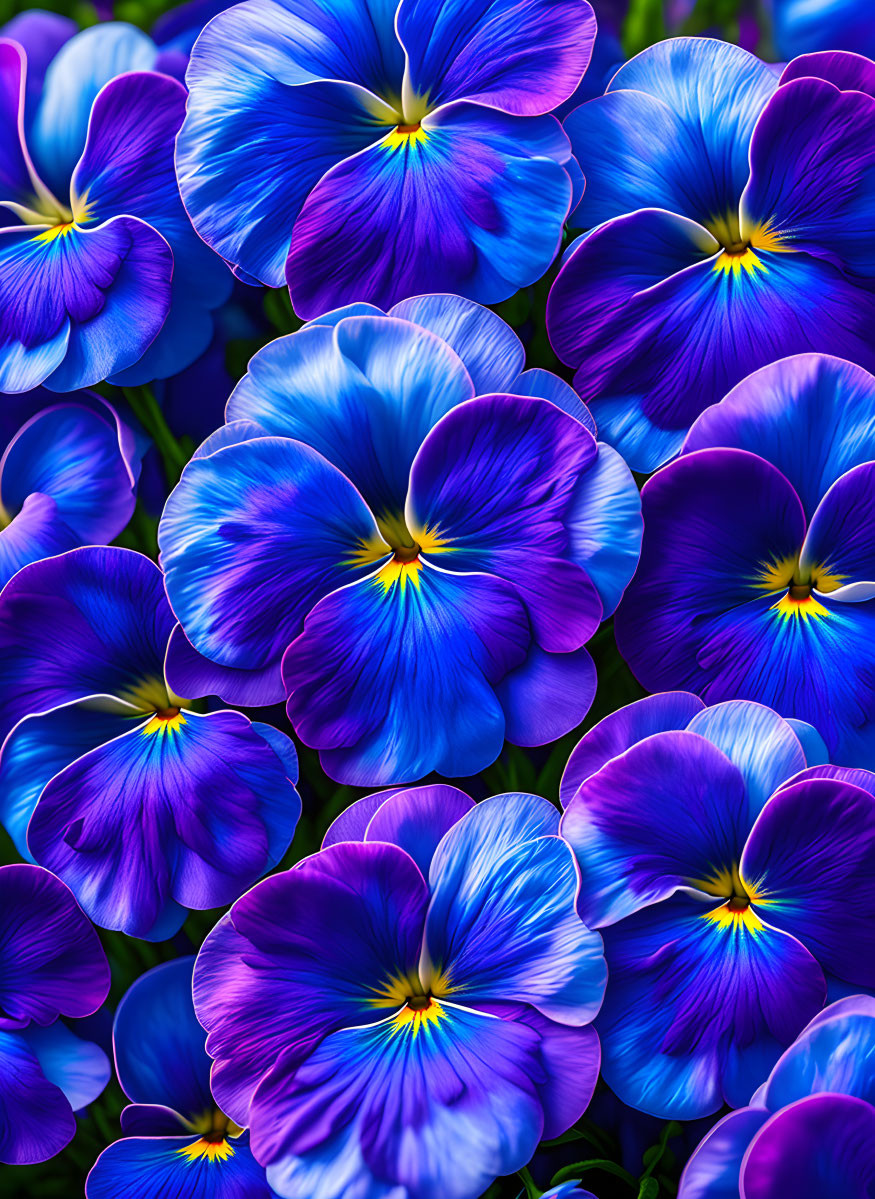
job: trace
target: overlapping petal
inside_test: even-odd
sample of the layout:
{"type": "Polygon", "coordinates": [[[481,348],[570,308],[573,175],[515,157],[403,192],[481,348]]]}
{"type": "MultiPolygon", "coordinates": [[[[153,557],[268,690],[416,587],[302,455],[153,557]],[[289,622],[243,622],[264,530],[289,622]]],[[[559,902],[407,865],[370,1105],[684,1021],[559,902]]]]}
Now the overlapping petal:
{"type": "Polygon", "coordinates": [[[17,1034],[35,1055],[44,1077],[62,1091],[73,1111],[77,1112],[94,1102],[102,1093],[113,1073],[107,1056],[99,1045],[79,1038],[60,1019],[46,1027],[33,1025],[21,1030],[17,1034]]]}
{"type": "Polygon", "coordinates": [[[66,880],[87,912],[100,925],[147,938],[162,939],[170,923],[181,924],[185,907],[212,908],[227,904],[278,861],[290,843],[301,805],[283,763],[241,714],[225,711],[201,717],[189,712],[171,719],[151,717],[125,734],[85,754],[52,779],[44,789],[28,827],[28,844],[34,858],[66,880]]]}
{"type": "Polygon", "coordinates": [[[586,647],[567,653],[549,653],[536,644],[531,646],[524,663],[509,672],[496,688],[505,716],[505,738],[513,744],[523,746],[537,746],[550,743],[581,724],[590,708],[596,691],[597,681],[595,663],[586,647]]]}
{"type": "Polygon", "coordinates": [[[463,792],[444,783],[398,791],[386,797],[367,823],[363,841],[387,841],[402,849],[414,860],[424,877],[428,877],[430,864],[435,851],[445,833],[474,807],[474,802],[463,792]]]}
{"type": "Polygon", "coordinates": [[[0,533],[0,585],[4,585],[21,567],[38,560],[74,548],[81,540],[59,517],[55,501],[48,496],[36,493],[27,496],[21,508],[0,533]]]}
{"type": "Polygon", "coordinates": [[[680,1181],[679,1199],[739,1199],[741,1165],[752,1137],[769,1118],[769,1113],[762,1108],[749,1107],[732,1113],[717,1123],[708,1133],[696,1149],[685,1168],[680,1181]]]}
{"type": "Polygon", "coordinates": [[[172,1194],[175,1199],[273,1199],[273,1193],[267,1183],[264,1172],[255,1160],[248,1145],[248,1135],[221,1144],[218,1148],[196,1136],[151,1137],[136,1136],[117,1141],[103,1151],[88,1175],[85,1192],[88,1199],[113,1199],[121,1193],[135,1199],[161,1199],[172,1194]]]}
{"type": "Polygon", "coordinates": [[[294,226],[286,273],[295,310],[306,318],[359,298],[386,307],[406,297],[432,290],[457,292],[476,301],[495,302],[536,281],[555,257],[571,198],[571,184],[564,166],[571,150],[558,122],[550,116],[523,118],[460,101],[428,114],[415,134],[393,131],[367,150],[344,159],[322,176],[305,201],[294,226]]]}
{"type": "Polygon", "coordinates": [[[0,1030],[0,1068],[4,1083],[0,1090],[0,1161],[15,1165],[31,1164],[48,1159],[65,1147],[76,1132],[76,1123],[71,1107],[62,1090],[45,1077],[35,1053],[20,1035],[0,1030]]]}
{"type": "Polygon", "coordinates": [[[302,741],[320,750],[323,767],[333,778],[362,786],[414,781],[433,770],[451,776],[468,776],[495,759],[505,738],[505,718],[494,687],[526,657],[531,637],[528,617],[516,589],[501,579],[485,574],[455,575],[427,564],[397,567],[391,562],[369,578],[336,591],[319,601],[306,618],[303,631],[291,644],[283,657],[283,677],[289,694],[288,713],[302,741]]]}

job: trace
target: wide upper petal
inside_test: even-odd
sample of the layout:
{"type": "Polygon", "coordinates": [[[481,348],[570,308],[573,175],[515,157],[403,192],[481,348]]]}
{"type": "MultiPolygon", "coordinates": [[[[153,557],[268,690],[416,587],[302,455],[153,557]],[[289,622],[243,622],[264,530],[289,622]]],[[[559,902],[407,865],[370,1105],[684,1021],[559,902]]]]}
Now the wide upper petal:
{"type": "Polygon", "coordinates": [[[719,446],[750,450],[776,466],[794,486],[809,521],[831,485],[853,467],[875,459],[875,422],[872,415],[875,402],[875,379],[866,369],[827,354],[801,354],[764,366],[737,384],[725,398],[705,410],[694,423],[684,443],[684,452],[719,446]],[[803,426],[809,432],[805,438],[796,435],[803,426]]]}
{"type": "Polygon", "coordinates": [[[87,1177],[85,1191],[86,1199],[113,1199],[122,1194],[129,1199],[163,1199],[171,1195],[176,1199],[275,1199],[265,1177],[264,1169],[255,1161],[248,1143],[248,1134],[216,1143],[194,1136],[135,1136],[116,1141],[101,1153],[87,1177]]]}
{"type": "Polygon", "coordinates": [[[825,970],[856,986],[875,987],[875,935],[870,914],[875,900],[875,797],[860,788],[837,780],[810,779],[785,787],[772,798],[757,818],[741,859],[741,874],[759,912],[775,926],[795,935],[817,958],[825,970]]]}
{"type": "Polygon", "coordinates": [[[26,567],[5,587],[0,603],[0,676],[3,686],[3,702],[0,706],[0,731],[4,736],[23,716],[96,695],[114,695],[131,702],[144,685],[161,685],[165,645],[174,620],[164,595],[161,571],[146,556],[118,547],[86,547],[26,567]]]}
{"type": "Polygon", "coordinates": [[[209,935],[200,952],[194,972],[194,1000],[198,1018],[209,1034],[207,1048],[214,1061],[211,1084],[218,1103],[237,1121],[246,1125],[250,1100],[259,1081],[285,1051],[302,1061],[327,1033],[350,1024],[366,1024],[402,1002],[393,991],[417,970],[427,898],[426,883],[410,857],[394,845],[343,843],[307,858],[293,870],[270,877],[240,899],[209,935]]]}
{"type": "Polygon", "coordinates": [[[241,713],[226,711],[202,717],[188,711],[171,719],[152,717],[114,740],[87,753],[58,774],[44,788],[28,827],[28,846],[35,859],[66,880],[97,924],[149,939],[166,938],[168,922],[182,923],[185,906],[206,909],[227,905],[278,861],[290,842],[302,807],[282,761],[241,713]]]}
{"type": "Polygon", "coordinates": [[[78,906],[69,888],[46,870],[26,863],[0,867],[0,953],[3,965],[0,980],[0,997],[5,1023],[26,1024],[29,1020],[45,1026],[60,1015],[78,1018],[92,1014],[103,1001],[109,989],[109,967],[97,934],[78,906]]]}
{"type": "Polygon", "coordinates": [[[741,773],[719,749],[701,736],[681,731],[665,731],[648,736],[583,780],[562,817],[561,834],[571,845],[580,864],[581,882],[578,905],[582,918],[593,927],[605,927],[638,909],[669,897],[678,887],[701,885],[736,864],[755,814],[741,773]]]}
{"type": "Polygon", "coordinates": [[[510,838],[505,828],[513,823],[546,827],[555,822],[555,810],[544,812],[545,801],[527,795],[506,795],[481,802],[446,834],[433,860],[429,877],[431,896],[428,911],[423,959],[451,1000],[466,1003],[515,1002],[530,1005],[555,1021],[576,1026],[591,1021],[600,1007],[606,980],[601,938],[584,926],[575,909],[578,875],[568,846],[555,835],[510,838]]]}
{"type": "Polygon", "coordinates": [[[205,1049],[206,1032],[196,1019],[192,997],[193,956],[162,963],[141,975],[127,991],[117,1009],[113,1029],[113,1041],[116,1069],[122,1087],[129,1099],[136,1104],[159,1104],[172,1109],[188,1120],[202,1116],[214,1106],[209,1087],[210,1062],[205,1049]]]}
{"type": "Polygon", "coordinates": [[[459,101],[428,115],[414,134],[392,129],[379,143],[338,163],[320,179],[307,198],[295,223],[286,272],[294,309],[305,318],[360,298],[384,307],[427,291],[452,291],[482,303],[496,303],[540,278],[556,254],[571,198],[571,184],[564,166],[571,151],[559,124],[553,117],[516,117],[474,104],[459,101]]]}
{"type": "Polygon", "coordinates": [[[825,982],[817,962],[797,940],[768,926],[749,912],[732,912],[726,905],[715,908],[686,896],[679,896],[635,914],[604,931],[610,982],[597,1026],[602,1042],[604,1079],[625,1103],[663,1118],[690,1119],[716,1112],[727,1100],[738,1107],[745,1103],[780,1054],[825,1000],[825,982]]]}
{"type": "Polygon", "coordinates": [[[314,325],[268,344],[252,357],[247,373],[236,386],[228,402],[227,421],[255,421],[267,434],[297,439],[320,453],[352,482],[376,516],[391,517],[403,513],[411,465],[426,434],[452,407],[474,397],[474,386],[458,355],[437,335],[407,320],[382,316],[348,316],[332,327],[314,325]]]}
{"type": "Polygon", "coordinates": [[[764,110],[756,126],[750,146],[750,178],[741,201],[741,230],[744,238],[755,237],[761,230],[769,245],[782,250],[804,250],[858,276],[870,279],[875,271],[875,216],[875,97],[856,91],[840,91],[831,83],[809,77],[782,84],[764,110]]]}
{"type": "Polygon", "coordinates": [[[197,650],[224,666],[258,670],[277,660],[301,628],[302,621],[320,597],[372,570],[382,544],[374,519],[354,485],[318,452],[289,438],[267,437],[225,448],[208,457],[191,460],[167,502],[158,532],[168,596],[187,638],[197,650]],[[374,558],[361,552],[374,545],[374,558]]]}
{"type": "Polygon", "coordinates": [[[143,31],[123,22],[105,22],[79,32],[61,48],[47,68],[41,99],[29,131],[29,140],[42,175],[60,198],[66,199],[73,170],[85,146],[92,107],[101,89],[112,79],[127,72],[153,70],[156,54],[155,44],[143,31]]]}
{"type": "Polygon", "coordinates": [[[474,100],[517,115],[536,115],[550,111],[572,94],[589,64],[596,33],[596,21],[591,5],[584,0],[526,0],[522,3],[504,0],[403,0],[398,9],[397,32],[407,54],[403,96],[407,105],[421,97],[431,108],[458,99],[474,100]]]}
{"type": "Polygon", "coordinates": [[[517,590],[503,580],[487,574],[453,574],[425,564],[402,565],[392,561],[368,578],[336,591],[319,601],[306,618],[303,631],[291,644],[283,659],[283,677],[289,694],[288,713],[301,740],[320,751],[323,768],[336,780],[369,787],[414,781],[434,770],[449,776],[467,776],[485,768],[499,754],[505,733],[505,718],[494,688],[525,658],[532,638],[529,621],[517,590]]]}
{"type": "Polygon", "coordinates": [[[593,466],[597,453],[595,439],[582,425],[547,401],[504,395],[477,398],[444,416],[424,441],[411,470],[407,509],[408,527],[427,531],[425,555],[448,571],[483,571],[509,581],[523,598],[531,618],[536,641],[548,652],[569,652],[581,647],[594,632],[602,616],[601,600],[585,569],[574,561],[571,540],[565,522],[579,478],[593,466]]]}
{"type": "Polygon", "coordinates": [[[746,1199],[782,1199],[789,1194],[804,1199],[816,1199],[828,1195],[841,1196],[845,1199],[867,1199],[875,1186],[875,1110],[872,1105],[846,1095],[818,1095],[801,1100],[773,1116],[753,1139],[741,1173],[741,1192],[746,1199]]]}
{"type": "Polygon", "coordinates": [[[422,1199],[438,1194],[449,1199],[469,1199],[487,1187],[497,1174],[511,1173],[531,1157],[543,1127],[543,1115],[535,1084],[543,1076],[538,1035],[530,1026],[448,1005],[436,1005],[426,1027],[402,1013],[374,1025],[337,1032],[322,1042],[301,1066],[280,1061],[258,1087],[251,1109],[253,1151],[266,1167],[269,1184],[286,1199],[390,1199],[399,1194],[422,1199]]]}

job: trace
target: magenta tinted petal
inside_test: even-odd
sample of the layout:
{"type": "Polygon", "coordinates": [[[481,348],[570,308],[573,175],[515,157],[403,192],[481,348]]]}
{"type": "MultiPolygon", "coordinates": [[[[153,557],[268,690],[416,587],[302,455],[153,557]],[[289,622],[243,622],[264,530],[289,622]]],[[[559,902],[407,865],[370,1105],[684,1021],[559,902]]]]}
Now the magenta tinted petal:
{"type": "Polygon", "coordinates": [[[446,784],[433,785],[398,791],[385,798],[369,820],[363,840],[368,841],[386,841],[399,846],[414,860],[424,877],[428,877],[432,857],[444,834],[474,807],[474,802],[463,792],[446,784]]]}
{"type": "MultiPolygon", "coordinates": [[[[875,65],[872,60],[859,53],[854,53],[847,50],[821,50],[823,51],[801,54],[786,65],[780,80],[782,85],[794,79],[813,78],[824,80],[843,91],[856,90],[875,97],[875,65]]],[[[830,27],[830,36],[835,37],[835,30],[830,27]]],[[[842,7],[853,8],[854,3],[842,7]]],[[[864,18],[862,6],[858,5],[864,18]]]]}
{"type": "Polygon", "coordinates": [[[505,738],[514,745],[537,746],[553,742],[581,724],[590,708],[596,692],[597,681],[595,663],[586,647],[569,653],[549,653],[537,645],[533,645],[523,663],[507,675],[496,690],[505,715],[505,738]]]}

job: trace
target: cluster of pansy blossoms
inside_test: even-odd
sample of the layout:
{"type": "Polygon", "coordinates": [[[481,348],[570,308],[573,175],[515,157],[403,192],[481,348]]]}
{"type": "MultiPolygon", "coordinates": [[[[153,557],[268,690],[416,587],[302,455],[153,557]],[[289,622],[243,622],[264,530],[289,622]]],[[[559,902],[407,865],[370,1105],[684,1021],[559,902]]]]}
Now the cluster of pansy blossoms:
{"type": "Polygon", "coordinates": [[[0,27],[0,954],[0,1194],[122,1199],[873,1199],[875,1167],[875,62],[875,18],[858,0],[259,0],[105,0],[59,13],[24,8],[0,27]]]}

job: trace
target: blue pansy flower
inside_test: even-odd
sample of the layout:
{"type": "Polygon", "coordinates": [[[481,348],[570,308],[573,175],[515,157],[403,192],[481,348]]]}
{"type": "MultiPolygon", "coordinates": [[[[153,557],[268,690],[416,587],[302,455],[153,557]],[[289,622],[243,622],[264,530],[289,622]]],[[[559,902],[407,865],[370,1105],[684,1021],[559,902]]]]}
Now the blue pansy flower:
{"type": "Polygon", "coordinates": [[[192,1001],[192,956],[168,962],[149,970],[132,985],[118,1006],[113,1029],[113,1047],[118,1080],[131,1103],[121,1113],[122,1138],[103,1151],[87,1177],[85,1192],[87,1199],[189,1199],[271,1199],[273,1194],[249,1148],[249,1135],[224,1115],[210,1093],[210,1060],[204,1048],[206,1033],[196,1019],[192,1001]]]}
{"type": "Polygon", "coordinates": [[[574,909],[578,880],[573,856],[558,834],[559,814],[549,802],[533,795],[505,794],[475,804],[460,790],[441,784],[368,796],[344,812],[330,829],[320,852],[259,884],[235,904],[204,942],[194,970],[194,997],[198,1017],[209,1033],[213,1091],[223,1110],[250,1129],[252,1149],[274,1190],[287,1199],[476,1199],[495,1177],[525,1166],[540,1140],[557,1136],[581,1117],[598,1076],[599,1045],[590,1023],[601,1002],[606,974],[600,938],[584,926],[574,909]]]}
{"type": "Polygon", "coordinates": [[[132,432],[119,418],[113,407],[92,393],[80,392],[59,402],[58,396],[40,389],[6,400],[0,415],[0,587],[25,564],[85,544],[110,542],[126,526],[135,506],[135,490],[139,474],[139,454],[132,432]]]}
{"type": "MultiPolygon", "coordinates": [[[[66,40],[48,64],[38,56],[30,83],[28,54],[16,40],[0,41],[0,390],[17,393],[43,383],[54,391],[66,391],[105,380],[134,384],[169,375],[190,363],[208,345],[212,332],[211,312],[229,293],[231,280],[223,264],[197,237],[183,208],[174,173],[172,149],[185,112],[185,89],[179,82],[154,71],[158,50],[146,35],[125,24],[111,23],[88,29],[66,40]]],[[[26,42],[35,42],[33,27],[23,26],[26,42]]]]}
{"type": "Polygon", "coordinates": [[[0,1162],[25,1165],[43,1161],[64,1149],[77,1131],[74,1113],[99,1097],[111,1075],[108,1059],[99,1047],[76,1036],[61,1019],[89,1017],[105,999],[110,985],[109,965],[97,935],[68,888],[48,871],[27,863],[0,867],[0,1162]]]}
{"type": "Polygon", "coordinates": [[[426,296],[403,302],[387,315],[364,304],[339,311],[260,350],[228,402],[227,423],[200,448],[166,505],[158,533],[170,601],[181,626],[171,639],[167,677],[179,693],[220,695],[229,702],[255,704],[288,699],[288,713],[302,741],[320,751],[323,767],[335,779],[364,786],[415,780],[431,772],[467,777],[496,758],[506,738],[519,745],[542,745],[580,724],[593,698],[596,673],[585,643],[618,602],[637,562],[641,534],[640,499],[631,474],[615,452],[597,442],[589,413],[569,386],[544,370],[523,371],[523,349],[517,337],[495,314],[457,296],[426,296]]]}
{"type": "Polygon", "coordinates": [[[384,307],[427,290],[453,291],[484,303],[498,302],[541,277],[556,253],[579,173],[560,125],[549,113],[573,93],[589,63],[596,23],[587,0],[324,0],[247,0],[214,17],[195,44],[187,79],[191,95],[177,150],[177,169],[185,204],[199,233],[244,279],[279,286],[288,281],[295,311],[310,319],[338,305],[366,299],[384,307]]]}
{"type": "Polygon", "coordinates": [[[681,1179],[678,1199],[836,1199],[869,1199],[875,1191],[875,1000],[869,994],[844,997],[816,1016],[779,1060],[749,1106],[728,1115],[711,1130],[689,1160],[681,1179]]]}
{"type": "Polygon", "coordinates": [[[52,870],[70,886],[84,910],[99,925],[149,939],[169,938],[182,924],[189,908],[207,909],[228,904],[276,863],[288,847],[300,813],[295,750],[286,735],[229,710],[198,713],[166,686],[163,661],[174,620],[166,600],[160,570],[145,556],[120,548],[86,547],[23,567],[0,594],[0,735],[5,737],[0,755],[0,816],[21,853],[52,870]]]}
{"type": "Polygon", "coordinates": [[[781,75],[739,47],[703,38],[676,38],[646,49],[616,72],[605,95],[579,107],[564,123],[587,184],[572,222],[592,231],[579,241],[562,266],[546,308],[549,336],[560,358],[576,369],[575,386],[592,408],[602,436],[621,452],[634,470],[651,471],[677,453],[694,418],[751,372],[783,356],[811,351],[835,354],[875,370],[875,106],[875,64],[850,54],[797,59],[781,75]]]}
{"type": "Polygon", "coordinates": [[[824,1005],[828,986],[875,987],[875,774],[823,764],[824,744],[812,728],[788,723],[770,709],[742,700],[706,707],[694,694],[678,692],[654,695],[610,715],[585,736],[569,760],[562,788],[567,804],[560,831],[574,848],[582,872],[578,909],[585,922],[603,933],[610,980],[596,1026],[602,1039],[604,1078],[624,1103],[663,1118],[692,1119],[747,1102],[783,1050],[824,1005]]]}

